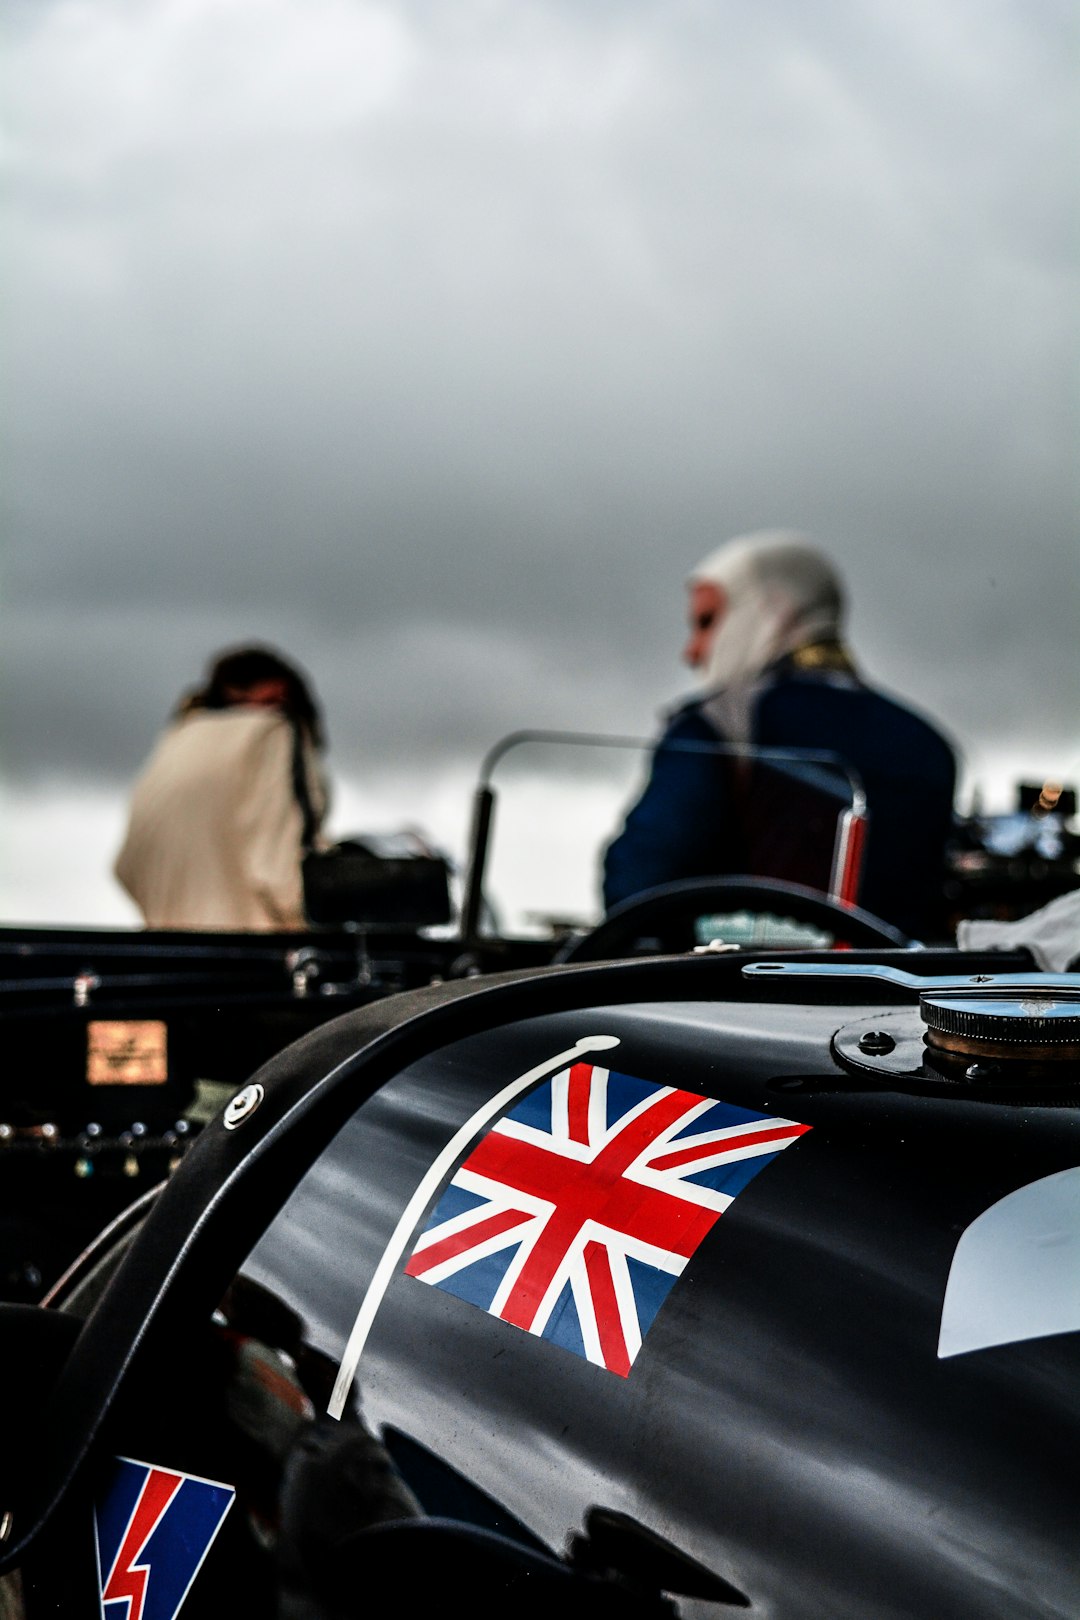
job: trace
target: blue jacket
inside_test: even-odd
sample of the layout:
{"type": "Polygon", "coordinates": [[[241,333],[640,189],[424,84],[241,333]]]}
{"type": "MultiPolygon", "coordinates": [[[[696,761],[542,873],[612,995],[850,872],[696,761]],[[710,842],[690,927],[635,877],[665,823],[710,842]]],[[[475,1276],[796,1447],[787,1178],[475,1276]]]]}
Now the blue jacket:
{"type": "Polygon", "coordinates": [[[680,879],[713,875],[764,875],[826,889],[836,816],[849,796],[845,775],[795,764],[784,770],[710,754],[705,746],[732,740],[722,727],[724,713],[739,714],[738,736],[758,748],[810,750],[840,758],[856,772],[866,793],[869,823],[858,904],[918,940],[943,939],[945,852],[952,825],[957,763],[951,745],[927,720],[848,673],[802,668],[785,658],[749,687],[686,703],[674,713],[654,753],[649,782],[604,855],[603,892],[606,909],[645,889],[680,879]]]}

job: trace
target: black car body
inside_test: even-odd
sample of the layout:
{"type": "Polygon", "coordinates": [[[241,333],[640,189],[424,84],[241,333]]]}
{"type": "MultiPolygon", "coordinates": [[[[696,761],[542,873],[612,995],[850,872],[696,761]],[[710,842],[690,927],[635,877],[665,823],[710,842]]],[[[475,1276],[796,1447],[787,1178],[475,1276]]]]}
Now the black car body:
{"type": "Polygon", "coordinates": [[[774,1619],[1047,1620],[1080,1612],[1079,1441],[1080,978],[1034,973],[1022,958],[869,947],[841,951],[722,952],[524,968],[398,992],[329,1020],[268,1060],[199,1136],[174,1174],[80,1261],[40,1308],[4,1306],[0,1319],[9,1378],[25,1395],[5,1453],[5,1581],[30,1615],[212,1616],[244,1603],[265,1616],[344,1617],[378,1606],[419,1613],[446,1602],[473,1614],[706,1615],[741,1606],[774,1619]]]}

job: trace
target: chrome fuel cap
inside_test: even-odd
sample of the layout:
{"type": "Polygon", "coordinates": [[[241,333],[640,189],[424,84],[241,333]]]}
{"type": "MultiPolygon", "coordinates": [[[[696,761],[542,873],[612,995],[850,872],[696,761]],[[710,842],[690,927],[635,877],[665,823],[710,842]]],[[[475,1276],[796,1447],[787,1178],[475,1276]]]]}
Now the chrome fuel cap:
{"type": "Polygon", "coordinates": [[[926,1027],[926,1044],[931,1051],[959,1057],[1042,1062],[1070,1061],[1080,1056],[1080,994],[1059,989],[1043,991],[1026,987],[1018,993],[951,989],[920,994],[919,1013],[926,1027]]]}

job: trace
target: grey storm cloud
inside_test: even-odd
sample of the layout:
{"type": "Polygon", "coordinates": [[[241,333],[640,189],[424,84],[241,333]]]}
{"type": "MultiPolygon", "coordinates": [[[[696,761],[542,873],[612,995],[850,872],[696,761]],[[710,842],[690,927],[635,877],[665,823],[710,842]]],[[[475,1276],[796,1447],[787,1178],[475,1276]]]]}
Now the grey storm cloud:
{"type": "Polygon", "coordinates": [[[809,530],[831,549],[850,582],[854,647],[870,673],[934,714],[973,753],[1022,740],[1077,757],[1076,611],[1076,89],[1064,3],[842,0],[822,5],[595,4],[326,0],[35,0],[8,16],[8,122],[0,151],[7,201],[2,738],[7,773],[127,779],[176,697],[218,647],[258,635],[304,662],[323,697],[335,752],[365,766],[471,758],[520,725],[648,733],[681,689],[682,576],[725,535],[782,523],[809,530]]]}

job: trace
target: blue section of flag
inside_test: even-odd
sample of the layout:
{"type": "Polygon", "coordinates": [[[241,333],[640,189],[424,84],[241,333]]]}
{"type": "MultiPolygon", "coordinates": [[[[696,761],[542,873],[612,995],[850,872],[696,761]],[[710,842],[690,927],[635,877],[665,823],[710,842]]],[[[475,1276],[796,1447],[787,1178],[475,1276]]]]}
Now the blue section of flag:
{"type": "Polygon", "coordinates": [[[643,1339],[675,1281],[668,1273],[629,1258],[628,1263],[640,1332],[643,1339]]]}
{"type": "Polygon", "coordinates": [[[506,1252],[496,1252],[453,1274],[441,1285],[444,1290],[465,1301],[486,1310],[490,1310],[506,1269],[506,1252]]]}
{"type": "Polygon", "coordinates": [[[452,1182],[445,1188],[437,1207],[438,1220],[443,1221],[452,1219],[482,1205],[485,1201],[482,1197],[459,1187],[452,1182]]]}
{"type": "Polygon", "coordinates": [[[771,1117],[730,1103],[714,1101],[712,1109],[692,1124],[672,1133],[670,1140],[673,1145],[692,1138],[703,1130],[717,1124],[722,1124],[727,1126],[764,1124],[771,1122],[771,1117]]]}
{"type": "Polygon", "coordinates": [[[775,1152],[763,1156],[735,1161],[729,1164],[718,1165],[698,1173],[687,1172],[682,1179],[688,1185],[697,1185],[707,1187],[733,1198],[747,1186],[776,1156],[775,1152]]]}
{"type": "Polygon", "coordinates": [[[586,1352],[578,1316],[569,1285],[562,1292],[550,1319],[541,1336],[546,1341],[557,1344],[579,1356],[585,1358],[586,1352]]]}
{"type": "Polygon", "coordinates": [[[549,1129],[552,1109],[552,1082],[549,1080],[538,1085],[518,1101],[507,1117],[538,1130],[549,1129]]]}
{"type": "Polygon", "coordinates": [[[622,1073],[611,1071],[608,1076],[606,1117],[609,1130],[633,1109],[656,1094],[656,1085],[622,1073]]]}

